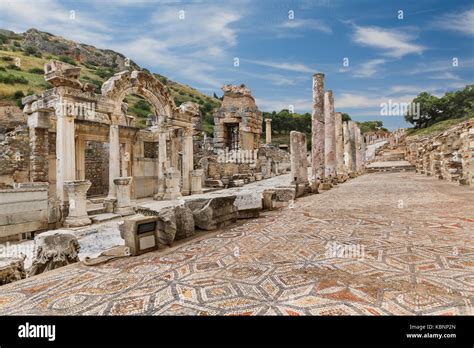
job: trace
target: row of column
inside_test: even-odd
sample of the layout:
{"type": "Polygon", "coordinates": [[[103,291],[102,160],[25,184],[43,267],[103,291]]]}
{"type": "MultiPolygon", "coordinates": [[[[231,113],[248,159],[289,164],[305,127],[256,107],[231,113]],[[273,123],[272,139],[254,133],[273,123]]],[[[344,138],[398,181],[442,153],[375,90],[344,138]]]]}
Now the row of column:
{"type": "Polygon", "coordinates": [[[324,74],[320,73],[313,74],[312,122],[312,178],[313,182],[326,183],[333,183],[343,180],[349,175],[360,173],[363,169],[365,158],[365,144],[359,126],[353,121],[342,122],[342,113],[334,111],[334,98],[331,90],[324,91],[324,74]]]}

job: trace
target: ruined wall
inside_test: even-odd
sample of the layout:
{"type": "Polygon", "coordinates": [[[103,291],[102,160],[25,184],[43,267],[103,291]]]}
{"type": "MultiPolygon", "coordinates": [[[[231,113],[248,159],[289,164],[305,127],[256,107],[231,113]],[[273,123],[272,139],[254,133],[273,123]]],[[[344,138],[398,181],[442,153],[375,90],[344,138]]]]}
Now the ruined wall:
{"type": "Polygon", "coordinates": [[[474,119],[470,119],[443,132],[423,137],[407,137],[405,158],[412,163],[416,165],[416,172],[430,176],[434,176],[440,179],[456,182],[465,185],[472,185],[474,181],[474,119]]]}
{"type": "Polygon", "coordinates": [[[93,141],[86,141],[85,148],[85,179],[91,181],[91,186],[87,192],[87,196],[101,195],[105,195],[108,193],[109,185],[109,165],[108,161],[109,153],[109,145],[107,142],[93,141]]]}
{"type": "Polygon", "coordinates": [[[246,150],[258,149],[260,145],[260,138],[262,131],[262,113],[258,110],[251,92],[244,85],[238,86],[227,85],[222,87],[224,96],[221,108],[216,111],[214,115],[214,147],[217,149],[225,149],[228,145],[230,135],[227,126],[230,124],[238,124],[239,149],[246,150]]]}
{"type": "Polygon", "coordinates": [[[0,188],[6,188],[13,187],[14,183],[29,182],[30,152],[30,145],[29,132],[27,126],[18,126],[18,127],[4,135],[4,140],[0,142],[0,188]]]}

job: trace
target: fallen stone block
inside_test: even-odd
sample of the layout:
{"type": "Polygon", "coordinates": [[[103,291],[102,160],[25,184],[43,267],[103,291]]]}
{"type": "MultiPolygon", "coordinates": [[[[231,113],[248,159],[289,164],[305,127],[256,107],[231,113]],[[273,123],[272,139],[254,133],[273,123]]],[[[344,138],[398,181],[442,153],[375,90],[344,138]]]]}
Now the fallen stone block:
{"type": "Polygon", "coordinates": [[[36,254],[29,272],[29,275],[35,275],[80,261],[78,255],[80,247],[76,236],[69,230],[63,230],[54,230],[42,233],[35,237],[35,242],[36,254]]]}
{"type": "Polygon", "coordinates": [[[259,218],[259,213],[262,209],[262,193],[253,191],[249,191],[247,192],[241,192],[237,193],[236,198],[234,203],[238,210],[238,219],[251,218],[259,218]]]}
{"type": "Polygon", "coordinates": [[[25,256],[21,257],[6,257],[0,258],[0,285],[4,285],[16,281],[26,278],[26,273],[24,267],[24,262],[25,256]]]}
{"type": "Polygon", "coordinates": [[[219,188],[223,188],[224,186],[223,182],[221,180],[211,179],[206,179],[205,181],[205,185],[206,187],[219,188]]]}
{"type": "Polygon", "coordinates": [[[226,196],[211,197],[207,197],[191,199],[186,199],[186,205],[193,213],[195,226],[201,229],[207,230],[211,230],[226,226],[232,223],[235,223],[238,217],[238,209],[234,204],[236,197],[235,195],[224,195],[226,196]]]}

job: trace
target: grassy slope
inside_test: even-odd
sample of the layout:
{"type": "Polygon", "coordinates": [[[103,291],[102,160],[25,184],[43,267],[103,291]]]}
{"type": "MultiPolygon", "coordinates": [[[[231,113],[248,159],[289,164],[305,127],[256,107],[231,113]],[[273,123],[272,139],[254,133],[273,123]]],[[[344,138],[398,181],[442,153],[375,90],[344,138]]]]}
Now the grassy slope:
{"type": "MultiPolygon", "coordinates": [[[[15,103],[13,95],[16,91],[22,91],[25,95],[33,93],[40,93],[49,87],[42,74],[29,73],[29,70],[35,68],[43,69],[45,63],[52,59],[59,59],[59,57],[45,53],[42,54],[42,58],[27,55],[22,51],[0,50],[0,67],[6,68],[6,72],[0,71],[0,74],[10,74],[16,76],[21,76],[28,80],[28,84],[24,84],[16,83],[12,85],[10,84],[0,83],[0,100],[10,100],[15,103]],[[21,71],[7,68],[8,65],[16,63],[13,61],[4,61],[2,57],[21,58],[21,71]]],[[[154,75],[165,83],[171,95],[174,99],[177,105],[187,101],[192,101],[202,105],[206,103],[210,104],[213,108],[220,106],[221,101],[217,99],[203,94],[193,88],[169,80],[158,74],[154,75]]],[[[99,70],[77,63],[82,68],[80,80],[83,82],[94,82],[99,85],[103,83],[107,78],[98,75],[99,70]]],[[[142,116],[146,113],[138,111],[133,107],[140,98],[137,96],[128,96],[127,100],[129,104],[129,114],[136,116],[138,122],[142,127],[145,123],[145,119],[142,116]]],[[[211,124],[204,123],[204,127],[213,129],[211,124]]],[[[10,47],[12,44],[3,44],[3,48],[10,47]]]]}
{"type": "Polygon", "coordinates": [[[410,136],[424,136],[432,134],[439,132],[442,132],[455,125],[463,122],[469,119],[471,117],[463,117],[465,118],[454,119],[450,119],[439,122],[430,126],[426,128],[416,129],[412,128],[407,130],[407,135],[410,136]]]}

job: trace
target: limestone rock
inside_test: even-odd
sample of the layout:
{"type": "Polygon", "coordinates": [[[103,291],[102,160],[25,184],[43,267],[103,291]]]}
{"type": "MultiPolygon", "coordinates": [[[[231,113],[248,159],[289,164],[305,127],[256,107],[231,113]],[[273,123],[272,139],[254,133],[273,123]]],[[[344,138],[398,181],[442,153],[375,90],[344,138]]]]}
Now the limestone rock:
{"type": "Polygon", "coordinates": [[[212,197],[205,197],[186,200],[186,206],[192,210],[195,224],[198,228],[206,230],[211,230],[229,225],[237,220],[238,216],[238,212],[237,208],[234,204],[236,197],[235,195],[224,195],[226,196],[212,197]]]}
{"type": "Polygon", "coordinates": [[[261,192],[251,191],[246,191],[244,192],[239,192],[236,197],[234,204],[238,210],[238,215],[239,219],[246,218],[255,218],[259,217],[259,213],[262,209],[262,196],[261,192]]]}
{"type": "Polygon", "coordinates": [[[0,285],[8,284],[9,283],[26,278],[26,273],[24,267],[24,261],[25,257],[20,258],[14,257],[5,257],[0,259],[0,285]]]}
{"type": "Polygon", "coordinates": [[[29,275],[34,275],[65,266],[79,261],[78,255],[80,247],[76,236],[69,230],[54,230],[38,234],[35,238],[36,255],[29,273],[29,275]]]}

